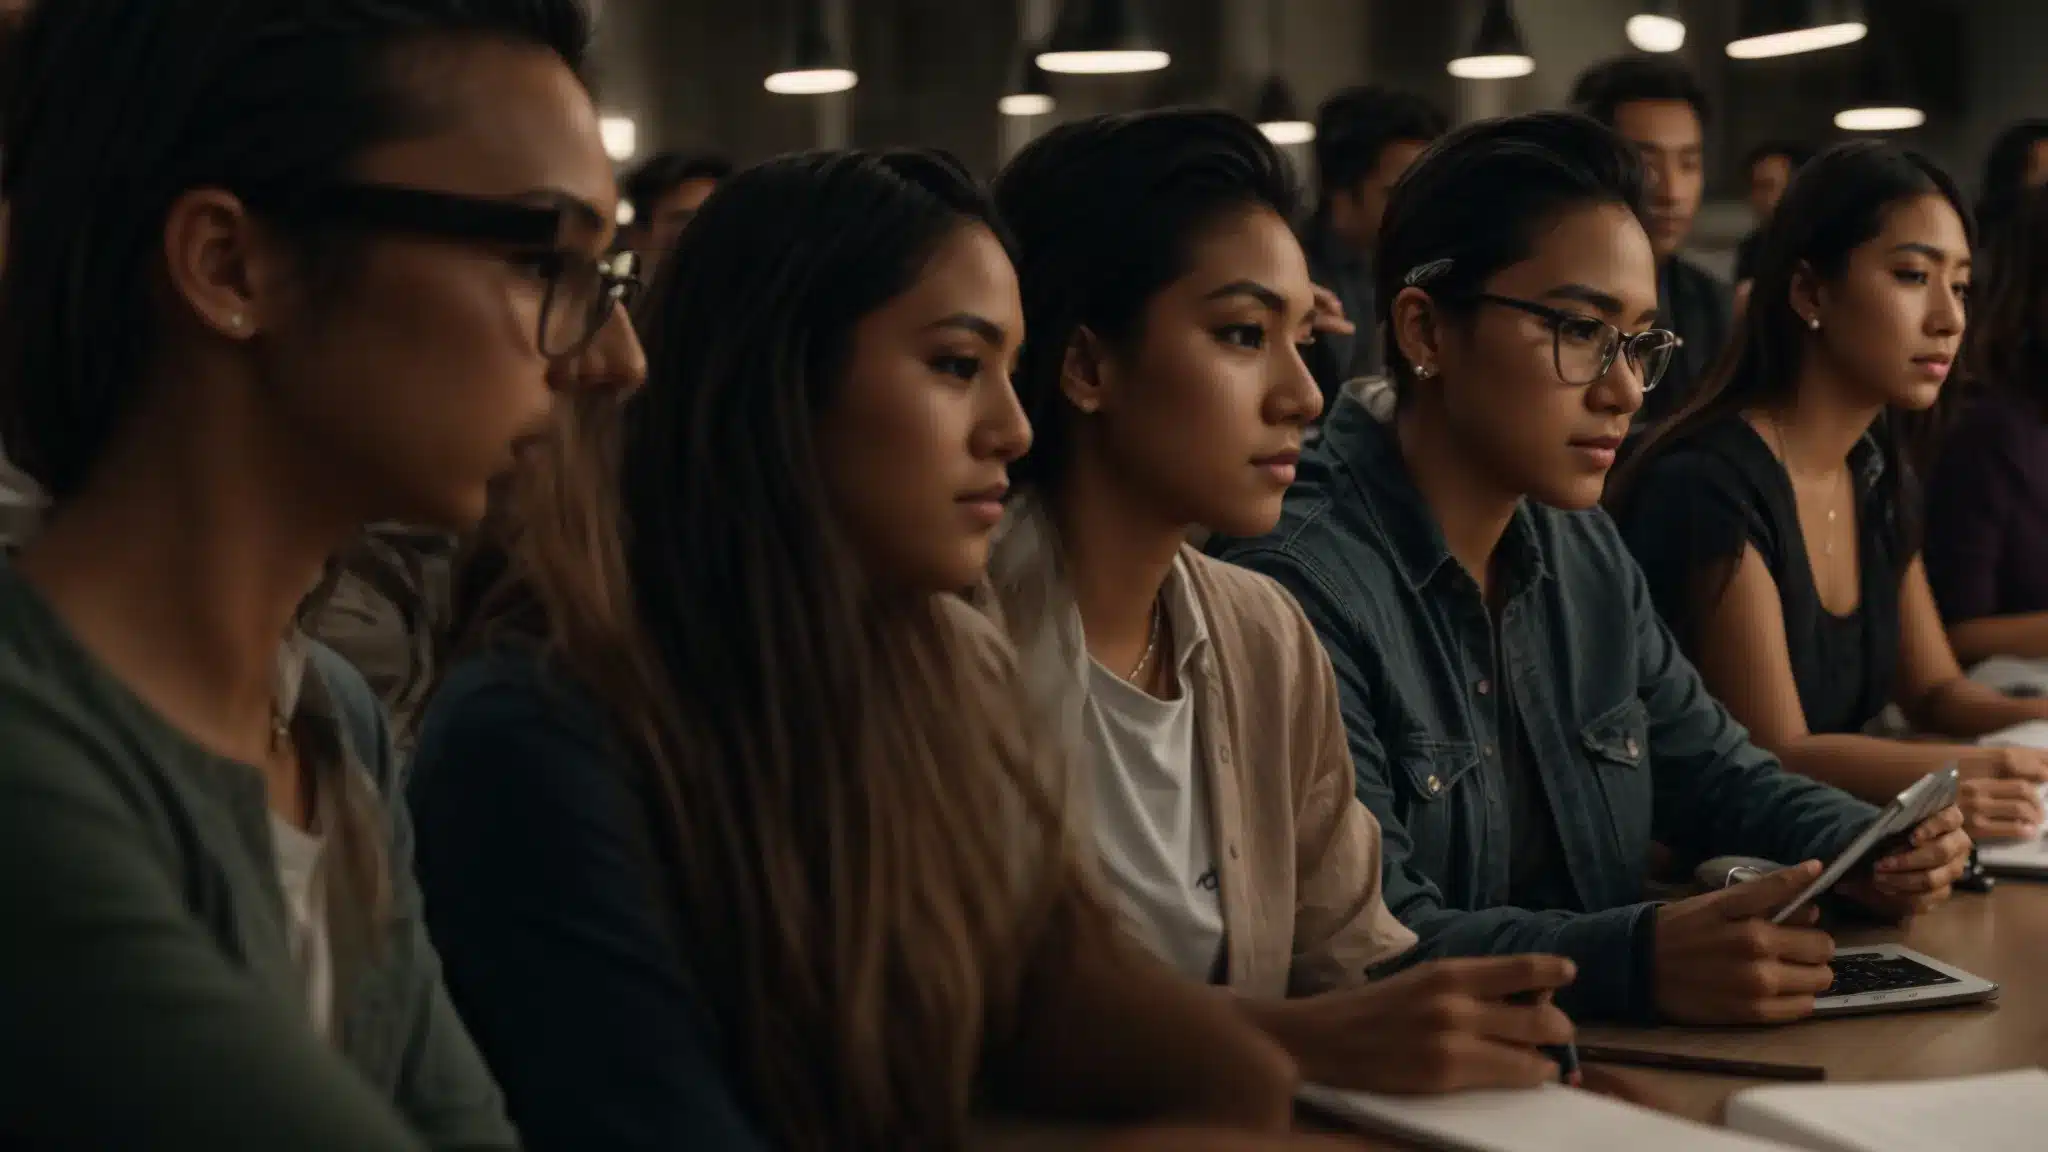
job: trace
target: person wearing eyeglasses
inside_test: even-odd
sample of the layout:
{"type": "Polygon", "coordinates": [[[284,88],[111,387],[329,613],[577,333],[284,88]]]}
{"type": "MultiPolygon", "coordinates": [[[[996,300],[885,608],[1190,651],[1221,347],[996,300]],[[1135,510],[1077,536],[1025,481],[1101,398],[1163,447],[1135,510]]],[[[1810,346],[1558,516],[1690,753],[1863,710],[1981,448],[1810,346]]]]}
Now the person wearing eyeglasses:
{"type": "MultiPolygon", "coordinates": [[[[1871,805],[1785,771],[1711,699],[1659,619],[1644,580],[1598,500],[1634,413],[1668,368],[1676,339],[1658,325],[1656,255],[1641,222],[1645,179],[1636,153],[1613,131],[1574,113],[1543,113],[1468,125],[1438,142],[1397,187],[1383,228],[1380,289],[1392,382],[1377,410],[1347,397],[1307,455],[1272,534],[1221,544],[1221,555],[1278,579],[1300,602],[1334,664],[1358,793],[1382,825],[1386,903],[1421,939],[1412,957],[1549,951],[1575,960],[1579,975],[1558,1003],[1581,1018],[1722,1023],[1797,1020],[1830,983],[1831,938],[1805,924],[1773,926],[1767,918],[1875,816],[1871,805]],[[1644,902],[1653,840],[1691,861],[1729,853],[1802,863],[1739,887],[1668,905],[1644,902]]],[[[1857,876],[1847,890],[1881,911],[1903,911],[1942,889],[1967,849],[1950,809],[1879,873],[1857,876]]]]}
{"type": "Polygon", "coordinates": [[[40,529],[0,575],[0,917],[10,933],[0,964],[0,1142],[38,1148],[277,1149],[324,1152],[515,1148],[501,1095],[450,1002],[425,930],[387,721],[360,674],[302,632],[298,612],[329,556],[371,522],[396,521],[457,533],[481,517],[493,485],[550,426],[558,397],[618,386],[641,358],[620,304],[633,288],[624,268],[603,262],[616,196],[591,101],[578,74],[590,21],[578,0],[330,0],[311,6],[216,0],[73,0],[37,6],[29,20],[5,139],[10,252],[0,283],[0,438],[49,503],[40,529]]]}

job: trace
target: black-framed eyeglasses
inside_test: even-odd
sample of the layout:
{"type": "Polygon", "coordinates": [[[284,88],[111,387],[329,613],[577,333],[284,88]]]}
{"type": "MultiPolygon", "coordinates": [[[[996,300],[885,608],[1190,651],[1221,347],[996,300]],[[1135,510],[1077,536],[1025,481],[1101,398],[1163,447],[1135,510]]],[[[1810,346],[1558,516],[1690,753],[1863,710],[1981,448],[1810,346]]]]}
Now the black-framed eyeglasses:
{"type": "Polygon", "coordinates": [[[1479,300],[1519,310],[1544,320],[1553,335],[1553,356],[1556,373],[1566,385],[1587,386],[1607,376],[1619,356],[1626,356],[1646,393],[1657,386],[1682,342],[1673,331],[1650,329],[1631,335],[1600,319],[1517,298],[1482,292],[1475,296],[1479,300]]]}
{"type": "Polygon", "coordinates": [[[579,220],[593,233],[602,225],[583,204],[571,202],[541,204],[390,185],[341,183],[274,197],[247,196],[252,207],[267,214],[315,223],[338,223],[441,240],[505,246],[511,263],[530,270],[545,283],[536,336],[540,353],[551,360],[569,360],[588,348],[618,308],[629,308],[640,287],[637,258],[631,251],[595,258],[565,246],[579,220]]]}

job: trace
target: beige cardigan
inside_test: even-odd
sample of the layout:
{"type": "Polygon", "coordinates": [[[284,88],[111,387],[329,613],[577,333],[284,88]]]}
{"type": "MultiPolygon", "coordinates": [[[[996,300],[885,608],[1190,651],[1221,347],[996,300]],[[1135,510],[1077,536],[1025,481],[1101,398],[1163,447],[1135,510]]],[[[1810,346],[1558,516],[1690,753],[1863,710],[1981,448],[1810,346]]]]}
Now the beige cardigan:
{"type": "MultiPolygon", "coordinates": [[[[1363,982],[1367,968],[1408,950],[1416,938],[1387,911],[1381,895],[1380,828],[1356,795],[1332,667],[1307,619],[1284,589],[1269,579],[1184,548],[1176,560],[1205,619],[1210,641],[1195,658],[1190,687],[1196,701],[1197,768],[1207,776],[1225,923],[1228,985],[1241,994],[1273,997],[1308,994],[1363,982]]],[[[1064,580],[1049,519],[1028,499],[1018,501],[996,536],[987,582],[975,597],[1008,630],[1039,722],[1054,727],[1082,770],[1094,768],[1081,732],[1088,660],[1078,611],[1064,580]]],[[[1079,834],[1086,837],[1088,787],[1066,788],[1079,834]]]]}

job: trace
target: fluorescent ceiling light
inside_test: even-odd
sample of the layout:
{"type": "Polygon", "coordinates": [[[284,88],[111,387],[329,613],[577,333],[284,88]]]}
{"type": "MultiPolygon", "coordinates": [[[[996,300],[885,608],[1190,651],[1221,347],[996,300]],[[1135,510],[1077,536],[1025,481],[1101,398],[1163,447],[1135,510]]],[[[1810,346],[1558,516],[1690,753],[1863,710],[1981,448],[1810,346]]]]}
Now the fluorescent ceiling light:
{"type": "Polygon", "coordinates": [[[1043,52],[1036,57],[1037,64],[1047,72],[1094,75],[1142,73],[1161,70],[1169,66],[1171,59],[1167,52],[1156,50],[1115,50],[1111,51],[1075,51],[1043,52]]]}
{"type": "Polygon", "coordinates": [[[1315,140],[1315,127],[1313,123],[1304,120],[1260,122],[1259,127],[1263,134],[1274,144],[1283,146],[1307,144],[1315,140]]]}
{"type": "Polygon", "coordinates": [[[637,153],[637,124],[631,117],[612,115],[600,117],[600,135],[606,153],[614,162],[623,162],[631,159],[637,153]]]}
{"type": "Polygon", "coordinates": [[[1524,55],[1463,56],[1452,60],[1447,65],[1448,74],[1461,79],[1506,79],[1522,77],[1534,72],[1534,58],[1524,55]]]}
{"type": "Polygon", "coordinates": [[[1038,66],[1048,72],[1097,75],[1141,73],[1162,70],[1170,65],[1170,56],[1153,36],[1143,16],[1143,6],[1130,0],[1064,0],[1046,49],[1035,57],[1038,66]]]}
{"type": "Polygon", "coordinates": [[[1751,37],[1730,42],[1726,48],[1727,56],[1737,59],[1762,59],[1814,52],[1845,46],[1863,40],[1868,33],[1868,26],[1861,22],[1848,22],[1797,29],[1751,37]]]}
{"type": "Polygon", "coordinates": [[[1679,51],[1683,47],[1686,36],[1686,25],[1680,20],[1670,16],[1651,14],[1638,14],[1629,18],[1625,26],[1625,33],[1630,43],[1639,50],[1651,53],[1667,53],[1679,51]]]}
{"type": "Polygon", "coordinates": [[[857,74],[848,68],[821,68],[772,73],[764,81],[764,87],[768,92],[781,95],[819,95],[848,91],[857,85],[857,74]]]}
{"type": "Polygon", "coordinates": [[[1879,132],[1904,131],[1919,127],[1925,123],[1926,115],[1921,109],[1908,106],[1871,106],[1846,109],[1837,113],[1834,119],[1835,126],[1846,131],[1879,132]]]}
{"type": "Polygon", "coordinates": [[[1007,116],[1022,117],[1041,115],[1052,112],[1056,106],[1053,96],[1041,93],[1013,93],[999,98],[998,107],[1000,113],[1007,116]]]}

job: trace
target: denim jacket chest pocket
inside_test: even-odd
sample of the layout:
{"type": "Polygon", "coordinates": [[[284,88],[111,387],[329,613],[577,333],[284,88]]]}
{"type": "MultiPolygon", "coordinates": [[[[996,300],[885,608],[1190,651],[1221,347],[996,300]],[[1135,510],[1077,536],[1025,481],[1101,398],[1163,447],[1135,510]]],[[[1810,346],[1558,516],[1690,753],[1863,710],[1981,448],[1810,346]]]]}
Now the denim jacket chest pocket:
{"type": "Polygon", "coordinates": [[[1606,804],[1609,824],[1622,863],[1640,869],[1648,857],[1654,800],[1646,710],[1640,701],[1632,697],[1596,712],[1593,718],[1579,726],[1577,751],[1584,758],[1606,804]]]}
{"type": "Polygon", "coordinates": [[[1455,902],[1470,898],[1467,888],[1476,890],[1476,879],[1470,875],[1485,838],[1490,801],[1477,744],[1470,741],[1443,741],[1410,736],[1398,744],[1393,784],[1399,813],[1412,844],[1409,865],[1435,880],[1455,902]]]}

